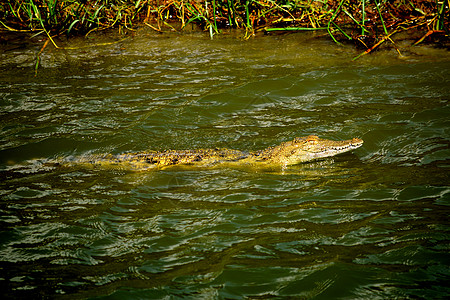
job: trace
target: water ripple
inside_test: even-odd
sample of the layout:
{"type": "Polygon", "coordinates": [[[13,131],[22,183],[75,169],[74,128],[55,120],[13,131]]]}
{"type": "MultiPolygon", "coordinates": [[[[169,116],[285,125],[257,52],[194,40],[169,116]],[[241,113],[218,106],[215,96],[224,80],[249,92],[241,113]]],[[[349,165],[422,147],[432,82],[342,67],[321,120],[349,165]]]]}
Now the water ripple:
{"type": "MultiPolygon", "coordinates": [[[[83,298],[102,297],[235,299],[240,298],[444,298],[448,296],[449,234],[449,105],[448,62],[441,51],[433,52],[441,58],[422,56],[406,61],[382,50],[348,66],[354,50],[330,47],[328,42],[301,35],[267,36],[244,42],[229,38],[210,40],[202,35],[171,36],[147,33],[121,44],[64,52],[50,51],[37,76],[25,74],[37,51],[0,52],[0,117],[0,265],[3,293],[12,298],[60,297],[83,298]],[[187,167],[141,172],[121,167],[104,168],[77,163],[80,157],[133,151],[224,147],[249,151],[259,150],[310,133],[333,139],[363,138],[365,145],[352,153],[286,168],[216,167],[187,167]]],[[[426,51],[419,47],[408,51],[426,51]]]]}

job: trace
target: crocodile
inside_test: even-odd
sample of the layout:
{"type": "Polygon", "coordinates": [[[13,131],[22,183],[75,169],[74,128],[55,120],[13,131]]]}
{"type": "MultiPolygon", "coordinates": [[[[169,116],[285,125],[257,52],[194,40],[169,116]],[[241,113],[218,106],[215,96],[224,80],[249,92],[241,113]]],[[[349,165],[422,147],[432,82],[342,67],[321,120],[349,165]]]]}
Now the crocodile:
{"type": "Polygon", "coordinates": [[[277,146],[267,148],[263,150],[248,152],[223,148],[188,150],[179,150],[149,151],[119,154],[117,155],[108,154],[101,156],[87,156],[77,159],[75,163],[84,163],[92,165],[122,165],[127,164],[135,169],[163,168],[171,166],[182,165],[207,165],[207,166],[226,163],[233,165],[255,165],[277,166],[284,167],[321,158],[333,156],[359,148],[363,143],[363,139],[355,138],[348,140],[336,141],[320,138],[314,135],[310,135],[305,137],[298,137],[291,141],[285,142],[277,146]]]}

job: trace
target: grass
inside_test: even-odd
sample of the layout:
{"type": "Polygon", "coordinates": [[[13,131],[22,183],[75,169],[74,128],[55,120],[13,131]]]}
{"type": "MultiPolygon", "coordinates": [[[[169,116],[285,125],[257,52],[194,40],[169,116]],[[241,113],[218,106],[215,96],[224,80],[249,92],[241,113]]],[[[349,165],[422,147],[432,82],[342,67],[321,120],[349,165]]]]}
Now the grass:
{"type": "Polygon", "coordinates": [[[218,34],[224,33],[229,28],[241,28],[244,40],[250,38],[260,32],[287,31],[303,31],[320,30],[325,32],[338,44],[345,41],[350,41],[370,52],[384,41],[392,41],[391,37],[395,33],[411,29],[422,30],[425,35],[414,44],[433,38],[448,39],[449,30],[450,0],[283,0],[139,0],[135,1],[125,0],[5,0],[0,5],[0,26],[3,30],[18,31],[43,31],[54,44],[52,37],[63,34],[74,35],[87,35],[94,31],[115,28],[120,31],[133,30],[144,24],[160,32],[182,29],[191,24],[196,24],[205,30],[211,38],[218,34]]]}

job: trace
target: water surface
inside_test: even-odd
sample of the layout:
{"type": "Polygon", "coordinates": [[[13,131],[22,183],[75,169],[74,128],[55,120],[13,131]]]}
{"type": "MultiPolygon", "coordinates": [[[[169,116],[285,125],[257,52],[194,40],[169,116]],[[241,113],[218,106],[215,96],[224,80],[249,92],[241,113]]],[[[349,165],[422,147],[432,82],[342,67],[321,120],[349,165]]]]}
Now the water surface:
{"type": "Polygon", "coordinates": [[[211,41],[204,33],[158,34],[142,31],[134,37],[108,45],[88,48],[88,44],[116,41],[114,37],[100,35],[90,41],[77,38],[59,45],[84,48],[65,50],[46,48],[36,78],[34,74],[34,58],[43,44],[22,39],[3,44],[0,61],[0,225],[0,281],[3,296],[43,298],[189,298],[196,299],[285,298],[326,299],[445,298],[449,296],[450,262],[449,248],[450,62],[448,51],[427,46],[409,47],[400,43],[402,58],[393,50],[384,50],[352,62],[358,50],[302,34],[265,36],[244,42],[232,36],[223,36],[211,41]],[[364,146],[351,153],[281,169],[259,170],[244,168],[170,168],[153,172],[138,172],[124,168],[47,167],[45,160],[130,151],[224,147],[256,151],[309,133],[332,139],[363,138],[364,146]]]}

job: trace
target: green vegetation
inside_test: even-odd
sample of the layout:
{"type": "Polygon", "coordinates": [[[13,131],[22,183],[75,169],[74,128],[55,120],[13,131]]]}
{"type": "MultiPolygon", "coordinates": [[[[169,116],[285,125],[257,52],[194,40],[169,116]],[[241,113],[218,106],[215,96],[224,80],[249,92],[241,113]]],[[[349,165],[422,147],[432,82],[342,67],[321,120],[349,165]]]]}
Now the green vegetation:
{"type": "Polygon", "coordinates": [[[301,0],[120,0],[98,0],[94,1],[78,0],[7,0],[0,3],[0,25],[3,30],[20,31],[44,31],[53,43],[52,36],[63,34],[88,34],[93,31],[116,27],[120,32],[124,30],[133,30],[144,24],[158,31],[181,30],[190,24],[196,24],[208,32],[211,38],[229,28],[241,28],[245,39],[252,37],[258,32],[305,30],[322,31],[327,34],[337,43],[347,40],[365,48],[369,52],[385,41],[391,41],[392,35],[398,32],[413,29],[423,31],[424,35],[416,44],[430,38],[441,39],[448,39],[449,29],[450,0],[301,0]]]}

